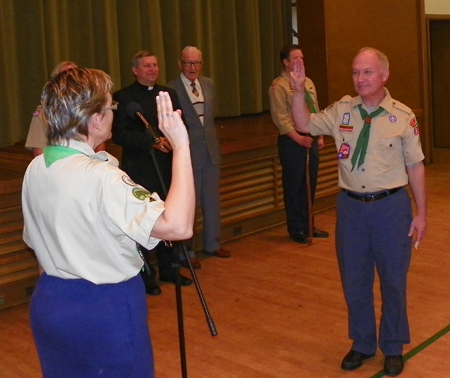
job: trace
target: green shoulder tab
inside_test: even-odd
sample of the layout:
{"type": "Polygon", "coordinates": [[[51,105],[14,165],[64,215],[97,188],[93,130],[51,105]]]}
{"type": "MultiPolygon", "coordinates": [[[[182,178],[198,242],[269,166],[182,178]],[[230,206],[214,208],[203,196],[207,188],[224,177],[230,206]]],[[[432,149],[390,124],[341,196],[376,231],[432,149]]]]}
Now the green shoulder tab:
{"type": "Polygon", "coordinates": [[[68,147],[62,146],[48,146],[44,148],[43,152],[45,163],[47,168],[49,167],[55,162],[59,160],[75,154],[83,154],[82,152],[68,147]]]}

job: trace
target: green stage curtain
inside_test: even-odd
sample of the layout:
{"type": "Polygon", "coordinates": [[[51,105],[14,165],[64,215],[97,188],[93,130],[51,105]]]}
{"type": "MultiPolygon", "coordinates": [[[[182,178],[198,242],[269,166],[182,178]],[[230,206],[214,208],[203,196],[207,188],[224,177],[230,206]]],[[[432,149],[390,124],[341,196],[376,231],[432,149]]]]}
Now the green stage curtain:
{"type": "Polygon", "coordinates": [[[71,60],[82,66],[102,69],[110,74],[115,84],[115,91],[134,81],[131,71],[132,56],[138,51],[148,49],[157,55],[160,68],[159,84],[163,84],[179,75],[177,64],[181,49],[188,45],[196,46],[202,50],[204,59],[203,74],[212,78],[216,82],[217,96],[216,116],[223,117],[263,112],[268,109],[267,91],[273,78],[280,70],[278,51],[286,40],[285,13],[286,0],[0,0],[0,147],[16,144],[26,138],[32,113],[39,101],[42,87],[55,65],[63,60],[71,60]]]}

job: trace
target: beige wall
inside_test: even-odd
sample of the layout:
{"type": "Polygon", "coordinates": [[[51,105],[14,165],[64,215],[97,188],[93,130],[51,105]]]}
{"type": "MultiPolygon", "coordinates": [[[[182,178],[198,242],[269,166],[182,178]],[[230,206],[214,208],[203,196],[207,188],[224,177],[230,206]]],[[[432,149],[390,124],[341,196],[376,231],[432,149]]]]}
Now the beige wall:
{"type": "Polygon", "coordinates": [[[425,0],[425,12],[428,16],[428,14],[433,14],[450,15],[450,1],[448,0],[425,0]]]}

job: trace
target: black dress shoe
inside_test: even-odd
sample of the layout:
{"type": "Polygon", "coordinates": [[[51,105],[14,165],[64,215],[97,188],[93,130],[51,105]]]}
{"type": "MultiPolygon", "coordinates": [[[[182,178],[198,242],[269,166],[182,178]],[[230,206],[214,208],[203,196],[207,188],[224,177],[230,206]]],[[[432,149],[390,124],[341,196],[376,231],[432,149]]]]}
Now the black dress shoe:
{"type": "Polygon", "coordinates": [[[295,242],[301,244],[309,244],[308,235],[304,233],[294,233],[290,235],[290,238],[295,242]]]}
{"type": "Polygon", "coordinates": [[[399,355],[395,356],[385,356],[384,368],[384,372],[387,376],[392,377],[398,376],[403,371],[404,363],[402,355],[399,355]]]}
{"type": "Polygon", "coordinates": [[[313,233],[313,237],[316,238],[327,238],[329,235],[329,233],[325,231],[317,230],[319,229],[314,228],[313,233]]]}
{"type": "MultiPolygon", "coordinates": [[[[160,281],[166,282],[170,282],[176,284],[176,282],[177,278],[175,273],[171,272],[167,273],[168,272],[160,272],[160,278],[159,276],[160,281]]],[[[187,277],[182,275],[183,274],[178,273],[181,287],[182,286],[190,286],[193,282],[192,280],[187,277]]]]}
{"type": "Polygon", "coordinates": [[[373,357],[375,353],[370,355],[359,352],[352,349],[347,353],[347,354],[342,361],[341,366],[342,369],[348,371],[354,370],[360,367],[365,359],[367,359],[373,357]]]}
{"type": "Polygon", "coordinates": [[[154,268],[150,265],[146,266],[150,269],[143,271],[141,270],[140,274],[144,282],[146,294],[150,295],[151,296],[157,296],[161,294],[162,292],[161,288],[159,286],[155,281],[156,272],[154,268]]]}
{"type": "Polygon", "coordinates": [[[150,295],[151,296],[159,296],[162,292],[161,287],[160,289],[159,285],[155,282],[154,281],[150,283],[146,283],[145,288],[146,294],[150,295]]]}

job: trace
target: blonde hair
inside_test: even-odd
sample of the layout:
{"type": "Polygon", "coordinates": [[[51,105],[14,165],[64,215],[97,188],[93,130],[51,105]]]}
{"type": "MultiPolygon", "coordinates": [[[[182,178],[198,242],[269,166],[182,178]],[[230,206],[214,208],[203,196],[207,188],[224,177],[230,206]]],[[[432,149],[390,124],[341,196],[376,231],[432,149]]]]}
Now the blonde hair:
{"type": "Polygon", "coordinates": [[[112,93],[113,84],[110,76],[101,70],[85,68],[75,68],[63,72],[49,79],[44,86],[41,98],[41,104],[49,125],[48,134],[48,140],[50,145],[55,144],[68,144],[69,139],[82,140],[81,135],[88,136],[88,128],[90,120],[93,114],[97,113],[101,113],[103,108],[107,101],[107,96],[112,93]]]}

